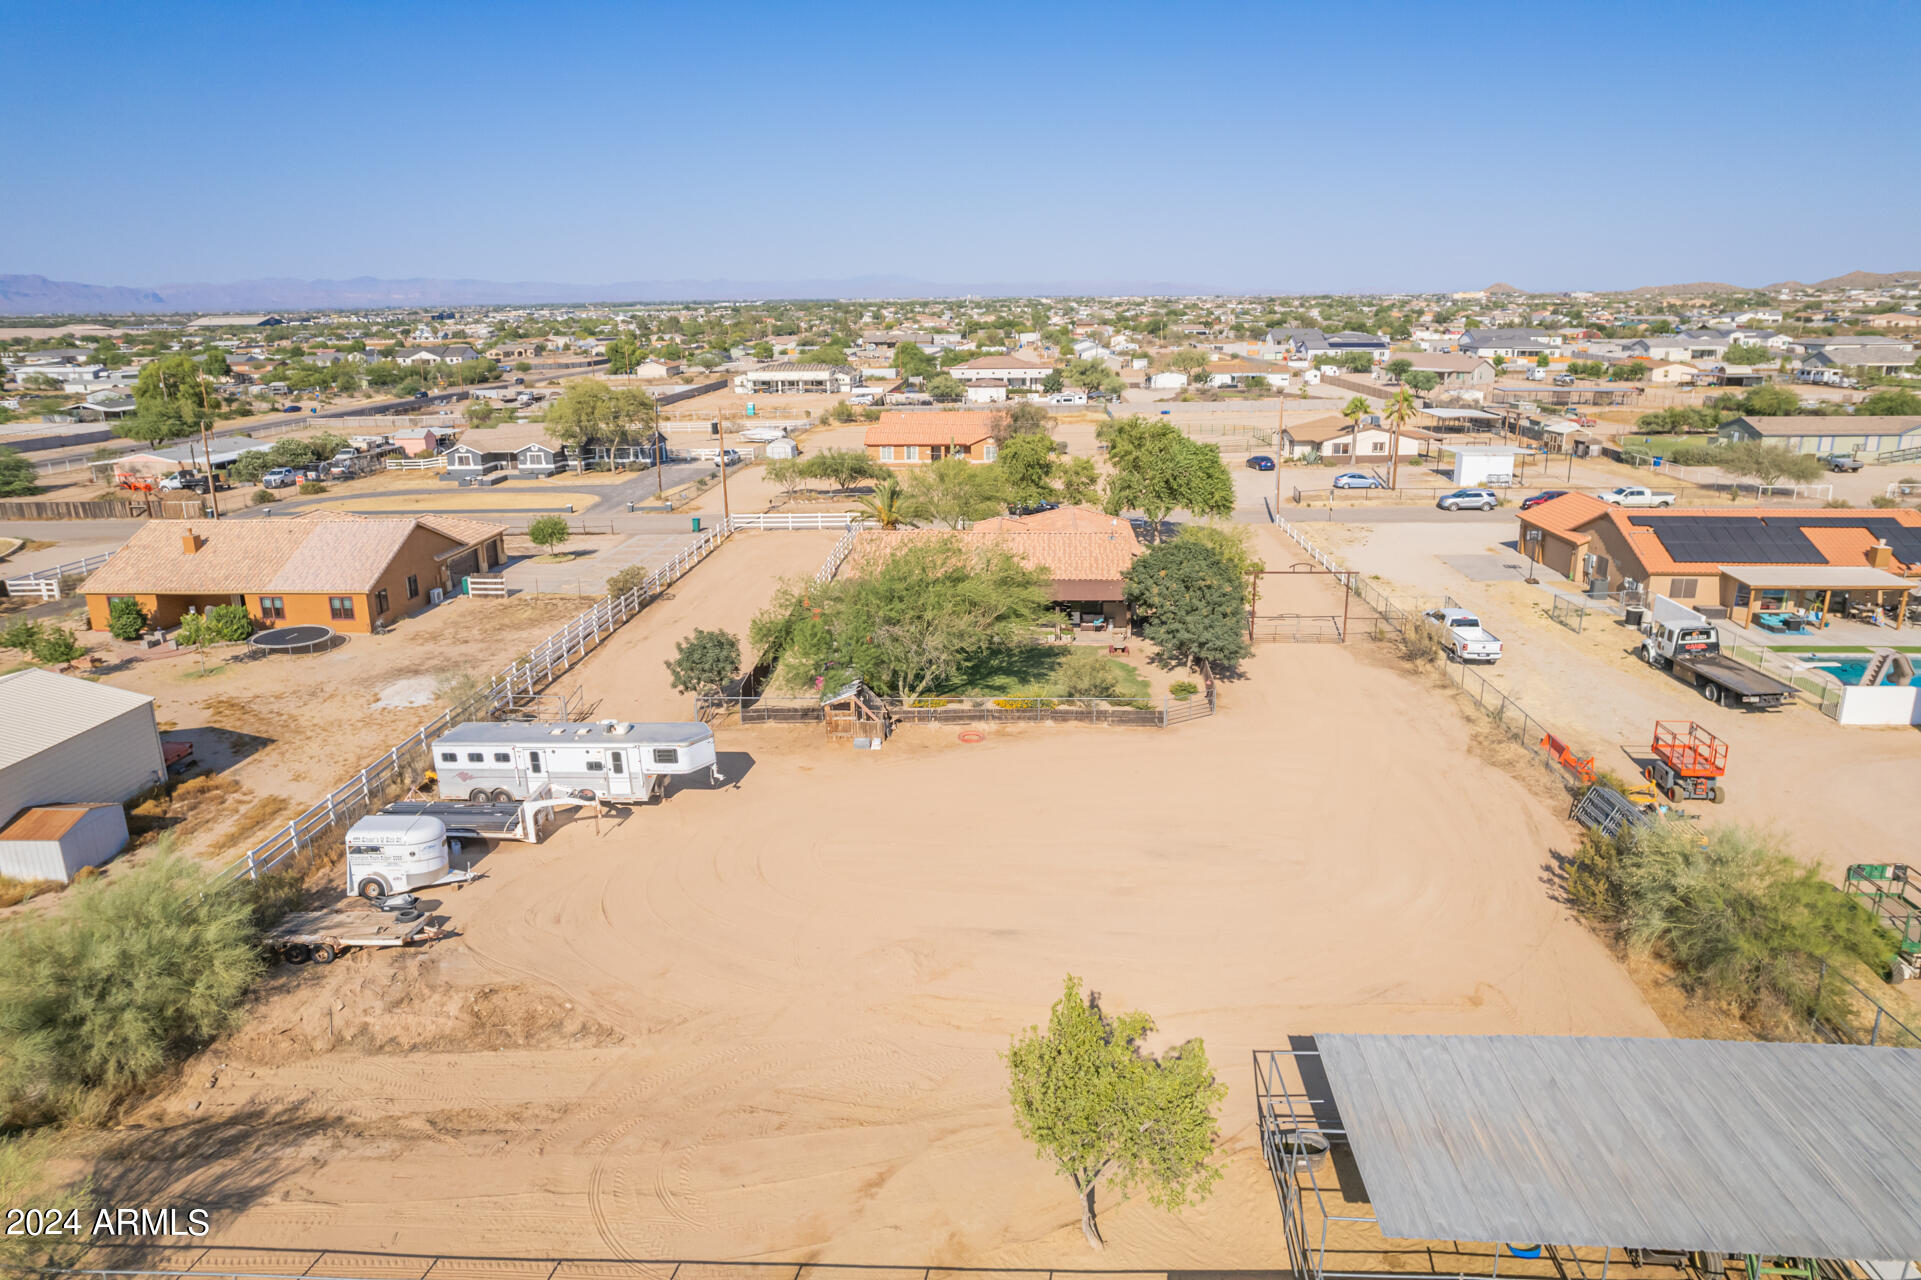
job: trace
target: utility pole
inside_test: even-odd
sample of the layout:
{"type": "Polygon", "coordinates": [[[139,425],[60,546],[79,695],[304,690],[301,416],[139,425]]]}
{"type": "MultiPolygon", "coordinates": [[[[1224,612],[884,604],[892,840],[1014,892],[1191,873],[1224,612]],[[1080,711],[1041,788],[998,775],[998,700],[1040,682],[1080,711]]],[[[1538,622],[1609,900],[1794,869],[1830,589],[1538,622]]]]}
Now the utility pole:
{"type": "Polygon", "coordinates": [[[723,502],[723,529],[731,524],[731,514],[728,491],[724,415],[717,411],[716,425],[719,433],[720,455],[720,473],[723,502]]]}
{"type": "Polygon", "coordinates": [[[1280,517],[1282,485],[1282,471],[1280,464],[1283,453],[1282,435],[1284,430],[1285,410],[1287,388],[1284,384],[1280,390],[1274,453],[1274,464],[1276,476],[1273,513],[1277,524],[1280,517]]]}

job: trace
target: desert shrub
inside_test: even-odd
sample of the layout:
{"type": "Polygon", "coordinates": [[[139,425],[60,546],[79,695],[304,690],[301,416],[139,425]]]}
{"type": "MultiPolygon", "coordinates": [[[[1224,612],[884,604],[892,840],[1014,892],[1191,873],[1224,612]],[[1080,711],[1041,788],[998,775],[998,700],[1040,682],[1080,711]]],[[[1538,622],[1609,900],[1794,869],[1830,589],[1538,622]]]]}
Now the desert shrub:
{"type": "Polygon", "coordinates": [[[24,880],[0,876],[0,908],[13,906],[43,894],[59,890],[62,886],[60,881],[42,879],[24,880]]]}
{"type": "Polygon", "coordinates": [[[1433,629],[1417,619],[1413,624],[1399,631],[1394,638],[1397,652],[1403,660],[1414,666],[1427,666],[1442,658],[1444,652],[1441,642],[1433,629]]]}
{"type": "Polygon", "coordinates": [[[316,480],[306,480],[299,483],[298,492],[303,495],[310,495],[327,493],[327,487],[323,482],[316,480]]]}
{"type": "Polygon", "coordinates": [[[1814,865],[1796,862],[1772,836],[1736,827],[1718,827],[1705,834],[1681,822],[1658,822],[1612,839],[1590,832],[1568,866],[1568,897],[1585,916],[1613,928],[1623,942],[1673,964],[1680,986],[1691,995],[1728,1006],[1764,1033],[1804,1028],[1812,1017],[1840,1026],[1853,1022],[1852,1010],[1833,988],[1818,989],[1814,978],[1821,959],[1854,960],[1883,972],[1893,955],[1894,939],[1859,903],[1834,889],[1814,865]]]}
{"type": "Polygon", "coordinates": [[[98,1118],[134,1089],[238,1019],[241,999],[259,974],[262,963],[250,905],[242,894],[213,891],[208,871],[168,853],[108,879],[77,885],[59,912],[17,921],[0,935],[0,1126],[71,1118],[98,1118]]]}
{"type": "Polygon", "coordinates": [[[649,575],[649,571],[642,565],[629,565],[611,574],[606,581],[607,594],[611,596],[620,596],[630,593],[643,585],[649,575]]]}
{"type": "Polygon", "coordinates": [[[1175,682],[1169,686],[1169,694],[1176,700],[1185,701],[1193,697],[1200,691],[1198,685],[1191,681],[1183,680],[1175,682]]]}
{"type": "Polygon", "coordinates": [[[1056,680],[1063,693],[1072,699],[1102,699],[1115,697],[1120,691],[1120,681],[1111,661],[1105,654],[1090,648],[1071,648],[1056,667],[1056,680]]]}
{"type": "Polygon", "coordinates": [[[76,640],[73,633],[59,628],[48,628],[41,631],[33,642],[31,653],[35,661],[45,664],[68,662],[83,656],[86,651],[76,640]]]}
{"type": "Polygon", "coordinates": [[[717,690],[739,673],[741,654],[738,639],[725,630],[697,629],[677,643],[675,658],[664,663],[670,674],[672,687],[681,692],[703,693],[717,690]]]}
{"type": "Polygon", "coordinates": [[[108,631],[115,639],[125,641],[136,639],[148,626],[148,618],[135,599],[123,597],[111,601],[109,606],[108,631]]]}
{"type": "Polygon", "coordinates": [[[1884,509],[1897,508],[1901,505],[1897,499],[1883,495],[1876,495],[1869,500],[1874,508],[1884,509]]]}
{"type": "Polygon", "coordinates": [[[463,670],[454,670],[441,673],[435,680],[435,695],[442,703],[451,708],[463,707],[474,701],[479,695],[481,687],[478,679],[471,672],[463,670]]]}
{"type": "Polygon", "coordinates": [[[17,1223],[22,1235],[0,1230],[0,1269],[74,1266],[87,1246],[87,1232],[46,1231],[24,1234],[28,1225],[44,1225],[48,1216],[64,1221],[70,1213],[78,1214],[84,1226],[91,1212],[91,1184],[83,1181],[77,1186],[54,1190],[46,1167],[49,1157],[55,1155],[58,1136],[41,1134],[0,1139],[0,1206],[30,1208],[43,1211],[39,1224],[17,1223]]]}
{"type": "Polygon", "coordinates": [[[43,629],[42,624],[32,620],[22,619],[13,622],[0,632],[0,647],[30,652],[39,639],[43,629]]]}
{"type": "Polygon", "coordinates": [[[249,499],[251,505],[264,505],[278,501],[277,496],[269,490],[264,488],[257,488],[250,494],[249,499]]]}
{"type": "Polygon", "coordinates": [[[244,606],[230,604],[214,606],[202,613],[191,613],[182,619],[177,634],[177,643],[190,646],[215,643],[244,641],[253,634],[253,623],[244,606]]]}

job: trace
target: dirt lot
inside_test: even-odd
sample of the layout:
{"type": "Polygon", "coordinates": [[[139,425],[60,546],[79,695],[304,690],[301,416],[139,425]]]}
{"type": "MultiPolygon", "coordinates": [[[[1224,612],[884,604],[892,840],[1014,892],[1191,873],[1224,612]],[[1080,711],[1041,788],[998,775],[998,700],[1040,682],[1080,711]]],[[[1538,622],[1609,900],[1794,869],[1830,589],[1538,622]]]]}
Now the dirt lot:
{"type": "MultiPolygon", "coordinates": [[[[508,846],[484,860],[487,877],[444,903],[459,934],[416,956],[350,956],[326,970],[280,970],[245,1030],[192,1062],[176,1087],[107,1139],[92,1167],[103,1191],[217,1204],[213,1243],[508,1254],[1088,1267],[1071,1189],[1025,1148],[1010,1123],[999,1051],[1079,973],[1111,1008],[1142,1007],[1160,1020],[1156,1047],[1200,1035],[1232,1093],[1222,1109],[1225,1179],[1209,1203],[1180,1217],[1105,1197],[1106,1267],[1273,1268],[1284,1258],[1271,1188],[1254,1139],[1248,1051],[1314,1030],[1662,1034],[1625,971],[1549,897],[1542,866],[1568,838],[1545,780],[1532,787],[1488,762],[1512,748],[1485,742],[1446,697],[1361,646],[1265,646],[1223,693],[1221,715],[1170,731],[1016,728],[965,746],[952,728],[904,730],[875,754],[827,745],[816,727],[721,727],[723,787],[688,786],[621,820],[575,822],[539,848],[508,846]]],[[[601,713],[666,718],[681,713],[659,664],[691,625],[741,627],[778,575],[817,564],[831,533],[738,537],[580,669],[601,713]]]]}

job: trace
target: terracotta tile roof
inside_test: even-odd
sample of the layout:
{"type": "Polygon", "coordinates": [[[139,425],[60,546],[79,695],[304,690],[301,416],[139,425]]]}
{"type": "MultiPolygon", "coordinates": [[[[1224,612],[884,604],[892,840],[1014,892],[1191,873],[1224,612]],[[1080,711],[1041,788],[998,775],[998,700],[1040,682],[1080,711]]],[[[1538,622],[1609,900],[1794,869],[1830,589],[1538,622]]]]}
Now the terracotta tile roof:
{"type": "MultiPolygon", "coordinates": [[[[1603,505],[1604,511],[1580,522],[1589,526],[1604,520],[1612,523],[1621,539],[1631,547],[1647,573],[1714,574],[1725,564],[1769,562],[1726,559],[1700,562],[1675,561],[1657,534],[1660,520],[1676,517],[1747,518],[1761,517],[1771,522],[1788,522],[1797,517],[1831,519],[1842,513],[1827,509],[1739,508],[1670,509],[1661,512],[1627,511],[1603,505]],[[1632,523],[1638,520],[1650,520],[1652,524],[1632,523]]],[[[1865,529],[1840,525],[1823,527],[1803,527],[1803,533],[1828,564],[1853,567],[1866,563],[1865,549],[1875,543],[1865,529]]],[[[1921,512],[1905,509],[1863,511],[1861,519],[1891,519],[1910,527],[1921,527],[1921,512]]],[[[1565,500],[1558,499],[1522,516],[1524,520],[1565,500]]],[[[1910,573],[1916,566],[1905,566],[1910,573]]]]}
{"type": "Polygon", "coordinates": [[[993,528],[956,532],[934,529],[870,530],[859,534],[848,569],[856,574],[913,542],[953,537],[969,550],[999,549],[1008,552],[1033,567],[1049,572],[1057,599],[1087,598],[1090,591],[1106,588],[1114,593],[1090,598],[1119,598],[1120,580],[1143,549],[1130,524],[1124,521],[1116,526],[1105,526],[1098,532],[1078,530],[1044,530],[993,528]]]}
{"type": "Polygon", "coordinates": [[[1611,510],[1609,505],[1588,494],[1570,492],[1519,514],[1521,523],[1566,537],[1585,538],[1585,533],[1576,536],[1576,527],[1611,510]]]}
{"type": "Polygon", "coordinates": [[[1110,516],[1097,508],[1081,505],[1069,505],[1027,515],[998,517],[976,522],[972,527],[974,531],[1011,532],[1077,532],[1106,534],[1109,530],[1126,530],[1132,535],[1132,525],[1125,518],[1110,516]]]}
{"type": "Polygon", "coordinates": [[[864,441],[869,446],[975,444],[991,437],[991,421],[995,415],[992,411],[944,411],[922,412],[891,411],[883,413],[879,420],[867,428],[864,441]]]}
{"type": "MultiPolygon", "coordinates": [[[[412,518],[420,526],[448,538],[464,547],[476,545],[506,533],[506,526],[491,522],[455,515],[427,514],[412,518]]],[[[346,511],[322,508],[303,513],[297,518],[304,520],[366,521],[381,520],[392,523],[397,518],[372,516],[346,511]]]]}
{"type": "MultiPolygon", "coordinates": [[[[363,517],[340,512],[315,512],[299,518],[208,521],[155,520],[141,527],[79,590],[84,594],[222,594],[363,592],[369,589],[417,528],[448,544],[461,541],[452,531],[482,524],[457,517],[363,517]],[[202,539],[198,549],[189,553],[184,545],[189,533],[202,539]]],[[[505,526],[481,526],[499,533],[505,526]]]]}

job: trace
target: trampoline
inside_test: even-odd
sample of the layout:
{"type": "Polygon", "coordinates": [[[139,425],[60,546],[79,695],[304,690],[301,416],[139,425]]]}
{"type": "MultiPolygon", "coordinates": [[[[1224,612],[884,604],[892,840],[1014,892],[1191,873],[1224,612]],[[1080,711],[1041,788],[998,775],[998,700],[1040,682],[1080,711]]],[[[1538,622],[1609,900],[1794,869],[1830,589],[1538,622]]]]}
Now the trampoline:
{"type": "Polygon", "coordinates": [[[316,653],[331,647],[342,638],[330,627],[318,625],[300,625],[266,630],[252,636],[249,643],[254,647],[269,653],[316,653]]]}

